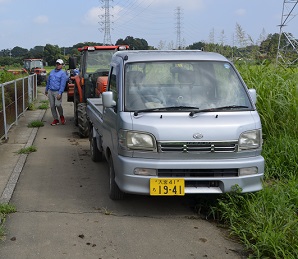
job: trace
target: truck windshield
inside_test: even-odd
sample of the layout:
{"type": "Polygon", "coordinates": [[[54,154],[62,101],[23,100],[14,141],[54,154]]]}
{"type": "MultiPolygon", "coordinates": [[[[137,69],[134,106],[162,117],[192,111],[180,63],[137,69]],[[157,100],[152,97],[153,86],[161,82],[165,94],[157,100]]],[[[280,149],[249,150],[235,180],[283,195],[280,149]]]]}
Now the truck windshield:
{"type": "Polygon", "coordinates": [[[213,110],[218,107],[235,107],[233,110],[244,110],[253,109],[242,82],[231,64],[227,62],[211,61],[202,61],[180,62],[168,61],[165,62],[127,63],[125,69],[125,98],[124,102],[126,111],[136,111],[157,108],[170,108],[169,111],[174,111],[176,106],[178,111],[183,111],[188,110],[180,107],[190,107],[189,109],[208,109],[213,110]]]}
{"type": "Polygon", "coordinates": [[[98,71],[109,71],[110,67],[110,64],[112,56],[115,52],[115,50],[96,50],[94,51],[88,51],[86,58],[86,70],[85,72],[89,74],[98,71]]]}
{"type": "Polygon", "coordinates": [[[24,68],[28,70],[31,70],[33,68],[43,68],[43,62],[40,60],[25,60],[24,63],[24,68]]]}

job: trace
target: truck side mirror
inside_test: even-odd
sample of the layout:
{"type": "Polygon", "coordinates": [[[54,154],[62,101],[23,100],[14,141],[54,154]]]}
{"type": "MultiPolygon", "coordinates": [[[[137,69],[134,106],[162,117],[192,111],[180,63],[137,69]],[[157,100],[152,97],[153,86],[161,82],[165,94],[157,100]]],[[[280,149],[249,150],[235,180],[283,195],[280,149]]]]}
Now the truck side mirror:
{"type": "Polygon", "coordinates": [[[257,99],[256,90],[254,89],[249,89],[249,91],[251,98],[254,103],[255,105],[257,101],[257,99]]]}
{"type": "Polygon", "coordinates": [[[109,91],[105,92],[103,92],[102,95],[102,100],[103,106],[107,108],[111,108],[117,105],[116,104],[116,103],[113,98],[113,92],[109,91]]]}

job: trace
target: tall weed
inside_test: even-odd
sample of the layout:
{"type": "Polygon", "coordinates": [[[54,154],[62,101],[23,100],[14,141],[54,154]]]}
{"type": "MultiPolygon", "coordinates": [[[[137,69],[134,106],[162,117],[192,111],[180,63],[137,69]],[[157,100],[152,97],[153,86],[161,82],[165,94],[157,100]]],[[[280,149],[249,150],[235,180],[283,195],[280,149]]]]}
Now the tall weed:
{"type": "Polygon", "coordinates": [[[290,69],[278,68],[266,63],[259,66],[240,64],[236,64],[241,75],[249,88],[256,88],[258,96],[257,108],[261,118],[264,138],[263,150],[262,154],[265,159],[265,173],[263,190],[256,193],[240,194],[236,192],[224,195],[218,200],[218,205],[215,209],[220,218],[229,226],[232,234],[238,236],[251,252],[253,257],[262,258],[298,258],[298,178],[297,174],[298,170],[298,69],[290,69]]]}
{"type": "Polygon", "coordinates": [[[3,70],[0,70],[0,83],[4,83],[7,82],[12,81],[17,78],[16,77],[16,76],[11,73],[8,72],[3,70]]]}
{"type": "Polygon", "coordinates": [[[298,169],[298,138],[293,137],[290,135],[286,134],[283,136],[270,137],[265,140],[263,146],[263,151],[262,153],[265,159],[265,180],[276,179],[281,180],[285,180],[290,178],[293,176],[297,175],[298,169]]]}
{"type": "Polygon", "coordinates": [[[219,203],[217,208],[222,220],[230,226],[231,233],[239,238],[245,245],[248,250],[257,258],[298,258],[298,220],[297,216],[298,198],[298,178],[292,178],[288,181],[276,182],[264,185],[264,189],[260,192],[247,194],[230,193],[219,199],[219,203]]]}
{"type": "Polygon", "coordinates": [[[240,73],[249,88],[256,88],[258,97],[257,106],[262,122],[264,138],[266,139],[270,136],[284,135],[286,133],[298,138],[298,83],[298,70],[294,71],[289,69],[277,68],[274,66],[269,64],[256,66],[250,65],[246,65],[240,64],[239,69],[240,73]]]}

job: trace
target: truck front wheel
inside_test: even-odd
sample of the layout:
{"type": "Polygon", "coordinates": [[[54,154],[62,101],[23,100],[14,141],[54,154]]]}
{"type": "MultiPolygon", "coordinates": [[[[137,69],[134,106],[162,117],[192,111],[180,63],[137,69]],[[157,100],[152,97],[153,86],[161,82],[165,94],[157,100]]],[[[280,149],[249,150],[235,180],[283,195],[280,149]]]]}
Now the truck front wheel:
{"type": "Polygon", "coordinates": [[[115,181],[115,174],[113,162],[112,157],[111,155],[109,158],[109,188],[110,186],[109,197],[113,200],[123,200],[124,198],[124,194],[119,188],[116,182],[115,181]]]}

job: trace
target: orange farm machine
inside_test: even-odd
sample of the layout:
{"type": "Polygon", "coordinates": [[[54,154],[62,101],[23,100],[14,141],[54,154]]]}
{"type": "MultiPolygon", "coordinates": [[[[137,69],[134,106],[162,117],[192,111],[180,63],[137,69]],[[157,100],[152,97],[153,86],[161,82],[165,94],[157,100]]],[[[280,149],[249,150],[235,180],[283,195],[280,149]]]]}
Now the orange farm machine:
{"type": "Polygon", "coordinates": [[[70,57],[69,62],[70,76],[67,86],[67,100],[70,102],[74,102],[74,119],[75,125],[77,125],[79,129],[79,133],[81,137],[87,137],[89,134],[88,123],[86,113],[86,108],[87,98],[95,98],[100,96],[101,92],[105,91],[107,84],[110,65],[112,55],[117,51],[130,49],[127,45],[117,45],[113,46],[86,46],[77,49],[81,52],[80,60],[79,73],[74,73],[77,69],[77,57],[70,57]]]}

